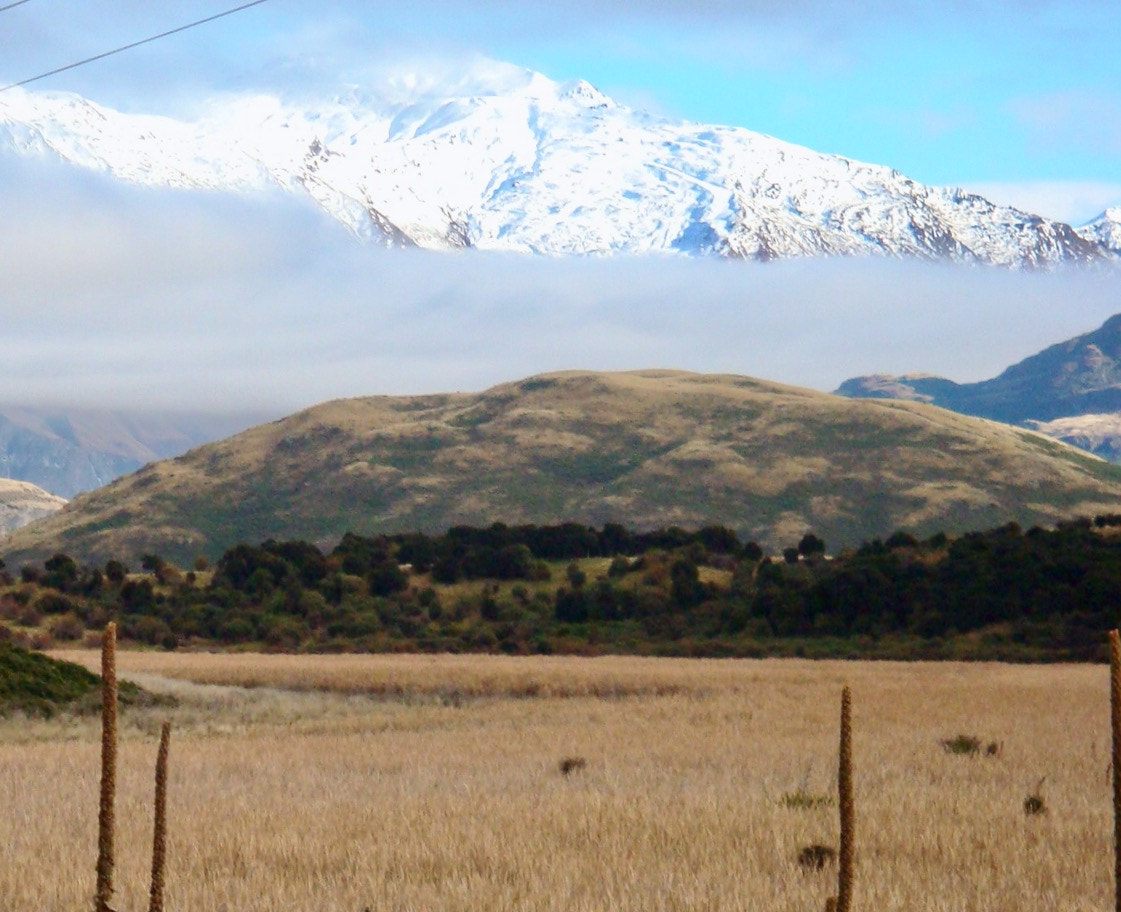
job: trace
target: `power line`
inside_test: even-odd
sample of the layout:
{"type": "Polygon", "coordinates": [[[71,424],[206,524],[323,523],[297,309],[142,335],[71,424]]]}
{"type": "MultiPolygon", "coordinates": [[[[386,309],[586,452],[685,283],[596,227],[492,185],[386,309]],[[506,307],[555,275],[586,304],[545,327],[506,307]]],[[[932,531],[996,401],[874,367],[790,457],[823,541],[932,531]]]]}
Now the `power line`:
{"type": "Polygon", "coordinates": [[[0,6],[0,12],[6,11],[14,8],[30,1],[28,0],[16,0],[16,2],[12,2],[2,6],[0,6]]]}
{"type": "MultiPolygon", "coordinates": [[[[268,0],[253,0],[239,6],[131,43],[66,65],[0,88],[0,92],[7,91],[108,57],[161,39],[236,13],[261,4],[268,0]]],[[[18,0],[13,6],[28,2],[28,0],[18,0]]]]}

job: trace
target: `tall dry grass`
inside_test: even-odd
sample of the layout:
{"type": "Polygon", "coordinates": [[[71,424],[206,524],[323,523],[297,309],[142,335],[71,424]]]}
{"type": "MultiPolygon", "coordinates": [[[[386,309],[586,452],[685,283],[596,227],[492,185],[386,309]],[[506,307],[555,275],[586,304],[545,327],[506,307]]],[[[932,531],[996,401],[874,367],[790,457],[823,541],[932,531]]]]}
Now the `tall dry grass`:
{"type": "Polygon", "coordinates": [[[1121,912],[1121,632],[1114,628],[1109,634],[1110,668],[1110,707],[1112,750],[1111,759],[1112,781],[1112,797],[1114,828],[1114,895],[1116,912],[1121,912]]]}
{"type": "Polygon", "coordinates": [[[852,905],[855,847],[855,801],[853,777],[851,702],[851,690],[847,686],[842,690],[838,760],[839,848],[838,855],[838,885],[836,912],[850,912],[852,905]]]}
{"type": "Polygon", "coordinates": [[[161,734],[156,763],[153,817],[152,861],[148,912],[164,912],[164,886],[166,867],[167,807],[167,782],[171,724],[165,721],[161,728],[161,734]]]}
{"type": "MultiPolygon", "coordinates": [[[[859,763],[853,780],[862,830],[854,867],[862,909],[938,912],[1103,909],[1112,899],[1109,680],[1104,667],[576,659],[538,660],[322,657],[191,656],[121,653],[120,675],[137,668],[207,681],[254,680],[257,690],[240,691],[173,682],[182,704],[168,713],[177,730],[176,761],[169,774],[167,909],[458,912],[497,909],[541,912],[648,912],[823,909],[836,884],[836,869],[806,873],[795,863],[800,846],[835,840],[837,807],[787,808],[780,798],[801,785],[820,795],[836,791],[836,694],[846,681],[859,708],[859,763]],[[964,731],[1004,743],[1000,757],[947,755],[939,742],[964,731]],[[1046,774],[1048,814],[1029,818],[1021,808],[1024,791],[1046,774]],[[335,692],[287,694],[273,689],[289,681],[305,688],[328,686],[335,692]],[[563,777],[557,765],[563,757],[584,757],[587,766],[563,777]],[[569,696],[526,696],[526,680],[569,696]],[[389,699],[388,679],[397,679],[402,699],[389,699]]],[[[0,894],[5,912],[87,909],[96,824],[89,810],[97,792],[97,731],[79,719],[45,723],[0,722],[0,894]]],[[[147,901],[152,718],[128,712],[122,718],[118,779],[117,906],[137,910],[147,901]]]]}
{"type": "Polygon", "coordinates": [[[98,850],[96,868],[95,912],[113,912],[111,905],[114,890],[113,881],[115,862],[114,854],[116,773],[118,730],[118,689],[116,673],[116,624],[109,622],[104,633],[101,651],[102,730],[101,737],[101,773],[99,793],[98,832],[98,850]]]}

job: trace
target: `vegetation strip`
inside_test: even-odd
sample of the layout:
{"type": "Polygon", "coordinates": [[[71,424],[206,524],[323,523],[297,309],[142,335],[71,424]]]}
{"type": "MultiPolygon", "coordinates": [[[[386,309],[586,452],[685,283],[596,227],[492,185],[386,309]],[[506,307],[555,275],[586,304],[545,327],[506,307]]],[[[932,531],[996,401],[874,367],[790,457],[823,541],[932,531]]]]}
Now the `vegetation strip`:
{"type": "Polygon", "coordinates": [[[675,527],[638,534],[617,525],[455,527],[439,537],[417,533],[369,538],[348,533],[328,554],[304,541],[271,541],[231,548],[212,567],[203,560],[186,572],[155,554],[145,556],[137,573],[114,559],[101,568],[82,566],[64,553],[0,576],[0,637],[38,646],[97,640],[99,626],[114,619],[126,640],[168,648],[222,646],[280,651],[377,652],[631,653],[656,655],[1002,659],[1024,661],[1105,660],[1100,631],[1116,625],[1121,597],[1121,517],[1106,515],[1026,531],[1013,524],[952,538],[939,533],[921,541],[905,531],[830,555],[823,540],[810,532],[775,557],[719,525],[688,531],[675,527]]]}

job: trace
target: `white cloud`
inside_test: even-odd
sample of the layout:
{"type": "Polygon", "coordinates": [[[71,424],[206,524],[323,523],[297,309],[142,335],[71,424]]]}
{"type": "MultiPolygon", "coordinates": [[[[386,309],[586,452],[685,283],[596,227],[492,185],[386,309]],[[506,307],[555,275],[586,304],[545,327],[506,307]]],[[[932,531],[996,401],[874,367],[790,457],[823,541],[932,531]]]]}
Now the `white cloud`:
{"type": "Polygon", "coordinates": [[[27,166],[21,173],[0,173],[6,204],[0,216],[0,319],[6,345],[0,380],[8,401],[230,411],[261,407],[286,411],[332,397],[481,388],[546,370],[666,367],[745,374],[828,390],[855,373],[925,370],[964,380],[982,379],[1046,345],[1094,328],[1118,307],[1118,273],[1020,274],[879,260],[754,264],[662,258],[554,260],[494,255],[375,250],[358,246],[311,209],[273,198],[234,204],[209,195],[123,190],[95,178],[73,178],[27,166]]]}

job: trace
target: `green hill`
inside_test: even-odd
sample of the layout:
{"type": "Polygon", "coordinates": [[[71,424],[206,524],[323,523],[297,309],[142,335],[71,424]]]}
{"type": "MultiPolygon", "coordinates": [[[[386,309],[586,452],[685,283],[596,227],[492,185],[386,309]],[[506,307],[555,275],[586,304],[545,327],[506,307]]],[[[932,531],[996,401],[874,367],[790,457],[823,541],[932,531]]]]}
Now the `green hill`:
{"type": "Polygon", "coordinates": [[[63,551],[90,563],[116,558],[132,561],[148,551],[185,564],[201,553],[213,558],[236,542],[292,537],[329,544],[349,530],[365,534],[414,530],[441,531],[454,524],[616,522],[635,528],[722,524],[772,549],[791,544],[811,529],[835,548],[903,528],[920,535],[988,527],[1012,520],[1028,526],[1077,515],[1115,512],[1121,501],[1121,469],[1029,431],[948,412],[921,403],[849,399],[742,377],[644,371],[627,373],[570,372],[539,376],[474,394],[363,398],[330,402],[160,463],[78,498],[54,516],[17,531],[0,543],[0,551],[10,566],[63,551]]]}
{"type": "Polygon", "coordinates": [[[75,663],[56,660],[40,653],[31,652],[13,644],[0,641],[0,714],[14,710],[42,714],[49,714],[61,707],[87,699],[98,691],[100,678],[75,663]]]}

